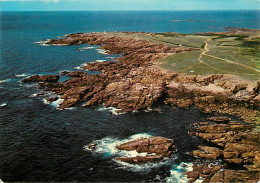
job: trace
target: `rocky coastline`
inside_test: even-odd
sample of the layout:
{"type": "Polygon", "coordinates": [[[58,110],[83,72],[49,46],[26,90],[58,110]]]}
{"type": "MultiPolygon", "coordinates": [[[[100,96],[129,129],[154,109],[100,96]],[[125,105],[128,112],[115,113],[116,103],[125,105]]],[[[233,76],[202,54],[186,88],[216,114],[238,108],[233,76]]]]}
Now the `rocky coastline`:
{"type": "MultiPolygon", "coordinates": [[[[195,165],[193,172],[187,172],[191,183],[200,177],[204,177],[205,182],[209,181],[214,182],[253,181],[259,179],[259,162],[260,158],[258,142],[259,142],[259,136],[255,127],[259,116],[260,94],[259,96],[260,82],[245,80],[232,75],[215,74],[205,75],[187,75],[180,73],[175,73],[160,67],[158,60],[171,55],[182,52],[188,52],[196,49],[180,46],[171,47],[165,44],[159,43],[154,43],[144,40],[131,37],[131,31],[124,37],[112,36],[105,33],[79,33],[66,35],[61,39],[51,39],[44,44],[55,45],[78,45],[83,44],[98,45],[105,50],[107,54],[121,54],[121,57],[116,58],[109,62],[101,62],[87,63],[82,69],[93,71],[99,71],[100,74],[89,75],[82,71],[65,71],[60,74],[73,77],[65,82],[58,82],[59,75],[40,76],[36,75],[23,79],[22,82],[38,82],[40,88],[46,91],[52,91],[57,96],[48,98],[50,102],[57,100],[59,95],[63,101],[59,106],[60,110],[80,104],[86,107],[95,107],[103,104],[107,107],[112,107],[116,108],[121,112],[132,112],[150,109],[157,107],[163,104],[175,106],[187,109],[193,105],[205,112],[226,115],[234,115],[240,117],[245,123],[236,122],[226,118],[216,118],[210,119],[206,122],[197,123],[193,125],[190,134],[206,140],[210,144],[214,144],[214,146],[198,146],[199,150],[192,151],[192,154],[197,157],[210,159],[214,160],[219,159],[228,164],[235,164],[243,166],[243,170],[236,171],[226,168],[222,165],[215,166],[195,165]],[[240,179],[232,179],[231,175],[243,177],[240,179]],[[229,175],[228,179],[225,175],[229,175]]],[[[126,157],[119,160],[123,161],[127,161],[135,163],[152,160],[157,161],[161,160],[163,156],[159,153],[151,157],[139,158],[141,157],[128,158],[126,157]]]]}
{"type": "MultiPolygon", "coordinates": [[[[101,45],[101,48],[107,50],[107,54],[121,54],[121,57],[115,59],[109,62],[101,62],[87,63],[82,69],[101,72],[101,74],[89,75],[82,71],[68,72],[67,75],[74,78],[67,81],[58,83],[49,82],[40,83],[41,87],[52,91],[56,94],[61,96],[64,100],[59,107],[62,109],[74,106],[78,103],[86,102],[83,106],[90,107],[105,104],[106,107],[114,107],[119,109],[123,112],[134,111],[138,111],[151,108],[159,104],[164,103],[168,105],[175,105],[182,108],[188,108],[193,105],[207,112],[215,112],[221,114],[226,114],[237,115],[247,122],[255,122],[260,102],[260,97],[259,93],[260,83],[241,79],[232,75],[215,74],[209,75],[186,75],[179,73],[174,73],[160,67],[160,63],[157,60],[176,53],[192,51],[194,49],[180,46],[170,47],[164,44],[154,43],[144,40],[134,38],[111,36],[104,33],[78,33],[66,35],[63,39],[51,39],[45,44],[54,45],[76,45],[80,44],[101,45]]],[[[35,76],[24,79],[23,82],[36,81],[35,76]]]]}

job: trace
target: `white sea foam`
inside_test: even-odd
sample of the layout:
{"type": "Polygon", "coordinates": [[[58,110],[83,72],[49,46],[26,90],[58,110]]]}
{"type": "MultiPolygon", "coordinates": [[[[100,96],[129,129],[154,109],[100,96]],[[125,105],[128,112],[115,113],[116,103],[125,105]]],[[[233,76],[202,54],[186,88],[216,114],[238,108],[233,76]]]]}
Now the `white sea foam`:
{"type": "Polygon", "coordinates": [[[77,108],[75,107],[71,107],[67,108],[64,109],[68,110],[73,110],[77,108]]]}
{"type": "Polygon", "coordinates": [[[95,47],[82,47],[84,48],[79,48],[80,52],[81,51],[92,49],[95,47]]]}
{"type": "Polygon", "coordinates": [[[74,67],[74,69],[81,70],[83,70],[83,67],[82,69],[79,65],[78,67],[74,67]]]}
{"type": "Polygon", "coordinates": [[[2,103],[1,102],[0,107],[3,107],[7,105],[7,103],[2,103]]]}
{"type": "Polygon", "coordinates": [[[34,97],[38,96],[38,93],[32,93],[34,94],[30,95],[30,97],[34,97]]]}
{"type": "Polygon", "coordinates": [[[49,44],[45,44],[50,41],[50,39],[46,39],[48,40],[35,42],[33,43],[38,44],[42,46],[51,46],[49,44]]]}
{"type": "MultiPolygon", "coordinates": [[[[43,100],[44,105],[45,104],[50,104],[52,102],[49,102],[45,97],[43,100]]],[[[36,96],[37,96],[37,95],[36,94],[36,96]]]]}
{"type": "Polygon", "coordinates": [[[25,74],[15,74],[15,77],[25,77],[29,75],[30,74],[23,73],[25,74]]]}
{"type": "Polygon", "coordinates": [[[58,100],[51,102],[49,102],[45,97],[43,100],[44,105],[45,104],[50,104],[56,108],[57,109],[59,109],[60,104],[65,100],[60,98],[58,100]]]}
{"type": "Polygon", "coordinates": [[[184,162],[180,164],[179,165],[175,164],[172,165],[172,169],[170,171],[170,177],[167,177],[165,180],[165,182],[170,183],[177,183],[175,182],[182,183],[187,183],[188,181],[188,179],[186,175],[185,174],[186,172],[191,171],[193,170],[192,166],[194,165],[191,163],[184,163],[184,162]]]}
{"type": "MultiPolygon", "coordinates": [[[[132,157],[137,155],[138,153],[135,151],[121,151],[116,148],[116,146],[126,142],[143,138],[147,138],[151,136],[150,134],[144,133],[139,133],[141,134],[136,134],[129,137],[128,139],[120,140],[116,138],[108,137],[104,138],[100,140],[96,140],[91,143],[92,144],[97,144],[96,148],[95,148],[94,152],[99,153],[106,153],[106,154],[111,156],[116,155],[120,155],[124,156],[125,155],[129,155],[132,157]]],[[[85,146],[84,149],[89,150],[88,146],[85,146]]]]}
{"type": "Polygon", "coordinates": [[[106,50],[98,48],[99,49],[96,49],[100,55],[101,54],[108,55],[108,52],[106,50]]]}
{"type": "Polygon", "coordinates": [[[113,160],[116,162],[121,165],[123,165],[119,168],[122,169],[129,171],[136,172],[148,172],[152,170],[154,168],[156,168],[161,167],[161,166],[170,164],[170,160],[173,160],[173,157],[172,159],[168,159],[168,161],[165,159],[164,161],[153,163],[155,162],[151,163],[136,164],[132,164],[116,160],[113,160]]]}
{"type": "Polygon", "coordinates": [[[108,60],[97,60],[94,62],[106,62],[108,60]]]}
{"type": "MultiPolygon", "coordinates": [[[[146,133],[141,133],[130,136],[128,139],[120,140],[116,138],[108,137],[104,138],[100,140],[96,140],[89,144],[96,144],[96,146],[93,152],[102,154],[106,157],[110,156],[114,158],[115,157],[128,157],[145,156],[148,154],[146,153],[139,153],[136,151],[127,151],[119,150],[115,147],[126,142],[143,138],[147,138],[151,137],[151,135],[146,133]]],[[[174,158],[166,158],[165,161],[160,162],[156,163],[133,164],[132,164],[112,159],[116,162],[121,165],[120,168],[136,172],[137,171],[145,171],[145,172],[149,171],[153,168],[162,166],[162,165],[170,163],[170,161],[166,161],[174,158]]],[[[89,150],[92,151],[92,150],[88,148],[88,145],[84,147],[85,150],[89,150]]]]}
{"type": "Polygon", "coordinates": [[[0,83],[5,83],[11,81],[11,79],[7,79],[3,80],[0,80],[0,83]]]}
{"type": "Polygon", "coordinates": [[[67,44],[52,44],[50,45],[57,46],[67,46],[67,44]]]}
{"type": "Polygon", "coordinates": [[[104,58],[113,59],[118,57],[108,57],[110,56],[104,58]]]}
{"type": "Polygon", "coordinates": [[[57,108],[59,108],[60,104],[65,100],[60,98],[57,100],[52,102],[51,105],[57,108]]]}
{"type": "Polygon", "coordinates": [[[73,68],[75,69],[82,70],[87,70],[82,68],[82,67],[87,66],[88,63],[84,63],[79,66],[73,68]]]}
{"type": "Polygon", "coordinates": [[[126,113],[124,112],[119,112],[122,110],[112,107],[105,107],[103,104],[99,109],[98,107],[98,111],[104,111],[108,110],[110,112],[114,115],[118,115],[126,113]]]}

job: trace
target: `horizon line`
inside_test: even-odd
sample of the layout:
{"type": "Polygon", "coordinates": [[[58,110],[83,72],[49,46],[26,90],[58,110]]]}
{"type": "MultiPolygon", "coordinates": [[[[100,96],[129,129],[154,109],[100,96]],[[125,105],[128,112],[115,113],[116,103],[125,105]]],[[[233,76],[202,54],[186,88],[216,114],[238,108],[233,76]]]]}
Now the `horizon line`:
{"type": "Polygon", "coordinates": [[[33,10],[11,10],[13,11],[7,10],[0,10],[0,12],[76,12],[74,11],[81,12],[102,12],[107,11],[111,12],[128,11],[132,11],[134,12],[139,11],[259,11],[260,13],[260,9],[248,9],[228,10],[230,9],[222,10],[221,9],[219,10],[211,9],[207,10],[203,9],[205,10],[35,10],[37,11],[33,10]]]}

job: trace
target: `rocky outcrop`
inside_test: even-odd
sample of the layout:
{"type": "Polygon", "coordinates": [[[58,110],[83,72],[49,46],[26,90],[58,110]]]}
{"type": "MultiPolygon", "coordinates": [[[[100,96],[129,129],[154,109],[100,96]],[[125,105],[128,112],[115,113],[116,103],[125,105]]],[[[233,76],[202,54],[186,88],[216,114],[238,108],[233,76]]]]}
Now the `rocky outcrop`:
{"type": "Polygon", "coordinates": [[[230,121],[231,119],[227,117],[217,116],[219,117],[211,117],[206,119],[210,121],[224,123],[230,121]]]}
{"type": "Polygon", "coordinates": [[[26,83],[31,82],[57,82],[59,80],[59,76],[57,75],[33,75],[31,76],[30,76],[26,78],[22,79],[22,82],[26,83]]]}
{"type": "Polygon", "coordinates": [[[161,161],[164,157],[168,157],[173,154],[176,150],[176,148],[172,139],[168,139],[163,137],[152,137],[148,138],[144,138],[128,142],[115,147],[120,150],[131,151],[135,150],[139,153],[147,153],[147,155],[146,156],[128,157],[121,157],[115,158],[118,160],[130,163],[134,163],[136,164],[140,163],[153,162],[161,161]]]}
{"type": "Polygon", "coordinates": [[[206,157],[214,159],[218,158],[221,154],[224,160],[229,163],[244,164],[253,163],[254,159],[259,153],[258,135],[256,131],[252,131],[252,125],[245,124],[238,122],[234,121],[230,121],[226,124],[216,124],[207,122],[203,122],[195,124],[196,128],[196,132],[192,133],[195,135],[206,140],[207,141],[216,144],[220,148],[217,152],[216,147],[208,148],[200,147],[201,150],[197,150],[193,152],[194,155],[200,157],[206,157]],[[212,154],[213,150],[218,153],[212,154]]]}
{"type": "Polygon", "coordinates": [[[201,177],[202,178],[204,179],[203,182],[212,182],[210,181],[213,176],[215,176],[215,174],[223,168],[223,165],[218,164],[206,163],[204,164],[199,164],[201,165],[194,164],[193,166],[193,170],[188,172],[187,173],[187,178],[189,178],[189,182],[194,182],[201,177]]]}
{"type": "Polygon", "coordinates": [[[151,61],[162,58],[170,54],[180,52],[192,50],[190,48],[178,47],[170,47],[163,44],[156,44],[143,40],[131,38],[126,38],[110,36],[100,33],[93,33],[91,34],[73,34],[69,35],[63,39],[57,40],[51,40],[46,44],[65,44],[67,45],[85,43],[92,44],[100,44],[102,48],[108,50],[109,53],[119,53],[123,55],[111,62],[102,62],[88,63],[82,67],[84,69],[98,71],[103,74],[90,75],[86,75],[85,72],[79,71],[74,72],[66,71],[61,72],[61,75],[64,75],[74,77],[73,79],[57,84],[57,86],[51,86],[50,90],[61,96],[64,100],[60,106],[60,108],[65,108],[73,106],[77,103],[87,101],[83,106],[90,107],[105,104],[106,107],[114,107],[122,110],[118,112],[134,111],[138,111],[155,106],[163,101],[167,83],[177,75],[164,71],[151,61]]]}
{"type": "MultiPolygon", "coordinates": [[[[93,107],[104,104],[107,107],[119,108],[118,112],[139,111],[146,109],[150,109],[164,103],[168,105],[175,105],[181,108],[188,108],[193,105],[204,111],[209,113],[213,112],[221,114],[226,114],[237,115],[247,122],[254,123],[259,112],[258,109],[260,103],[259,90],[259,83],[251,81],[246,81],[230,75],[215,74],[207,75],[185,75],[171,72],[161,68],[156,60],[161,59],[167,56],[175,53],[191,51],[192,49],[181,46],[171,47],[165,44],[154,43],[144,40],[131,37],[131,33],[125,33],[126,37],[113,36],[109,34],[97,33],[79,33],[66,35],[63,39],[51,39],[45,44],[60,45],[65,45],[90,44],[101,45],[107,54],[121,54],[121,57],[115,59],[109,62],[101,62],[87,63],[81,68],[92,71],[99,71],[99,74],[89,75],[81,71],[70,72],[66,71],[61,72],[61,75],[74,77],[64,82],[53,84],[40,83],[41,88],[53,91],[56,95],[61,95],[64,100],[60,106],[61,109],[71,107],[78,103],[84,103],[84,107],[93,107]]],[[[220,123],[222,119],[218,119],[220,123]]]]}
{"type": "Polygon", "coordinates": [[[56,95],[55,97],[48,97],[47,96],[46,101],[50,103],[55,101],[59,99],[56,95]]]}
{"type": "Polygon", "coordinates": [[[80,71],[75,71],[71,72],[73,71],[69,71],[63,70],[65,71],[62,71],[61,70],[60,75],[64,76],[73,77],[83,77],[87,75],[86,72],[80,71]]]}
{"type": "MultiPolygon", "coordinates": [[[[249,81],[241,79],[231,75],[216,74],[206,75],[186,75],[178,73],[173,73],[161,68],[156,60],[161,59],[171,54],[182,52],[191,51],[191,48],[186,48],[181,46],[171,47],[164,44],[153,43],[145,40],[138,39],[131,37],[131,33],[127,33],[125,37],[114,36],[101,33],[80,33],[67,35],[62,39],[50,39],[47,44],[58,45],[69,45],[90,44],[100,45],[106,54],[121,54],[121,57],[115,59],[109,62],[103,62],[87,63],[82,69],[94,71],[99,71],[99,74],[89,75],[82,71],[70,72],[62,72],[61,75],[71,76],[71,79],[60,83],[50,83],[51,80],[47,79],[40,80],[36,76],[23,82],[41,81],[40,87],[54,92],[56,95],[60,95],[63,100],[59,107],[62,109],[84,102],[84,107],[92,107],[103,104],[107,107],[114,107],[119,109],[119,112],[134,111],[138,111],[151,108],[163,103],[171,105],[175,105],[181,108],[188,108],[193,105],[206,112],[211,113],[227,114],[239,116],[247,123],[254,123],[259,115],[260,96],[259,98],[260,82],[249,81]]],[[[220,167],[216,168],[209,166],[194,171],[188,175],[193,181],[199,177],[203,177],[207,180],[234,181],[250,181],[255,180],[256,172],[259,172],[259,163],[260,157],[258,148],[259,138],[258,133],[254,130],[252,125],[233,121],[226,117],[214,117],[207,119],[211,122],[202,122],[192,125],[195,129],[191,134],[206,140],[215,147],[205,146],[200,146],[193,153],[194,156],[211,159],[218,159],[222,160],[229,165],[234,164],[244,166],[246,170],[240,170],[236,172],[225,167],[220,171],[220,167]],[[244,178],[242,179],[234,178],[235,176],[244,178]]],[[[175,148],[172,142],[160,137],[157,144],[151,139],[143,139],[120,145],[116,148],[123,150],[134,150],[138,152],[146,152],[147,156],[127,157],[118,157],[117,160],[133,163],[155,162],[160,161],[174,152],[175,148]]],[[[89,147],[94,149],[96,145],[89,147]]]]}
{"type": "Polygon", "coordinates": [[[244,170],[237,170],[225,169],[223,165],[210,163],[204,163],[206,164],[199,164],[201,165],[194,164],[193,166],[193,170],[188,172],[187,173],[187,178],[189,178],[189,182],[194,182],[198,179],[203,179],[202,183],[213,182],[211,183],[220,182],[231,183],[250,182],[255,183],[259,181],[259,172],[255,171],[251,171],[251,172],[244,170]]]}
{"type": "MultiPolygon", "coordinates": [[[[177,105],[179,107],[183,108],[187,108],[194,105],[208,113],[215,112],[222,114],[229,114],[239,116],[246,122],[255,122],[257,114],[258,116],[259,111],[255,110],[259,107],[257,98],[258,94],[258,83],[251,81],[247,81],[228,75],[223,75],[189,76],[179,74],[167,86],[167,96],[165,102],[167,104],[177,105]]],[[[222,119],[217,119],[221,121],[222,119]]]]}
{"type": "Polygon", "coordinates": [[[197,147],[201,150],[197,150],[193,151],[193,156],[201,157],[204,158],[215,159],[219,158],[222,154],[222,150],[220,150],[220,149],[216,147],[203,146],[199,146],[197,147]]]}
{"type": "Polygon", "coordinates": [[[218,172],[211,178],[209,182],[217,182],[234,183],[247,182],[254,183],[259,182],[259,172],[255,171],[254,172],[250,172],[245,170],[233,170],[225,169],[223,170],[218,172]]]}
{"type": "Polygon", "coordinates": [[[208,122],[204,122],[196,123],[192,125],[195,129],[195,131],[189,133],[192,135],[195,135],[206,140],[207,141],[216,145],[216,147],[201,146],[197,147],[200,149],[192,152],[193,155],[197,157],[211,159],[220,159],[228,164],[236,164],[240,166],[244,166],[246,170],[241,170],[237,171],[226,168],[222,171],[217,173],[210,181],[215,182],[215,181],[226,182],[241,182],[254,181],[259,179],[260,166],[259,135],[257,131],[254,127],[254,125],[246,124],[241,122],[233,121],[227,118],[223,117],[220,118],[216,117],[208,118],[208,120],[217,122],[218,123],[208,122]],[[223,121],[222,124],[218,121],[223,121]],[[228,173],[229,175],[225,174],[228,173]]]}

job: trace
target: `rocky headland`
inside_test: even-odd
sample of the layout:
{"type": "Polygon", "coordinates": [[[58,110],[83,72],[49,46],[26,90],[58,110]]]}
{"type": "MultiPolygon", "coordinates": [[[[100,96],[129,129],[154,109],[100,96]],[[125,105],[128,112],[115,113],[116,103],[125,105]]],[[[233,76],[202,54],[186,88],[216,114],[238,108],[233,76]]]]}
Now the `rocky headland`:
{"type": "Polygon", "coordinates": [[[161,43],[152,43],[146,40],[139,39],[128,37],[120,37],[108,35],[104,33],[79,33],[66,35],[63,39],[51,39],[45,44],[56,45],[76,45],[80,44],[101,45],[101,48],[106,50],[108,54],[121,54],[121,57],[115,59],[109,62],[101,62],[87,63],[82,69],[94,71],[98,71],[102,74],[88,75],[83,71],[67,72],[60,73],[74,78],[64,82],[56,83],[41,80],[35,76],[24,79],[24,82],[33,81],[41,81],[40,86],[46,90],[51,90],[65,100],[60,104],[59,108],[63,109],[85,102],[83,106],[90,107],[105,104],[106,107],[114,107],[120,109],[121,112],[138,111],[152,108],[160,104],[175,105],[182,108],[188,108],[194,105],[206,112],[215,112],[221,114],[227,114],[236,115],[248,122],[255,122],[260,102],[259,90],[260,82],[244,80],[232,75],[215,74],[207,75],[187,75],[179,73],[174,73],[160,67],[158,60],[170,55],[182,52],[187,52],[194,49],[181,46],[171,47],[161,43]]]}
{"type": "MultiPolygon", "coordinates": [[[[63,101],[59,106],[60,110],[81,104],[85,107],[95,107],[103,104],[107,107],[112,107],[116,108],[121,112],[126,112],[139,111],[153,108],[165,104],[187,109],[192,106],[195,106],[203,111],[208,113],[236,115],[242,119],[245,123],[236,122],[226,118],[218,118],[210,119],[206,122],[197,123],[193,125],[194,131],[190,134],[204,139],[210,144],[214,144],[214,146],[199,146],[193,153],[194,156],[216,160],[218,159],[222,160],[228,164],[237,164],[242,166],[244,170],[235,171],[223,165],[218,165],[218,167],[211,167],[202,165],[194,166],[195,173],[188,173],[191,182],[202,176],[205,181],[239,181],[240,179],[228,179],[227,176],[232,176],[250,177],[241,181],[248,181],[255,180],[260,175],[256,173],[259,169],[259,135],[255,127],[257,122],[259,113],[260,97],[259,93],[260,87],[260,82],[245,80],[233,75],[220,74],[200,75],[188,75],[180,73],[175,73],[160,67],[158,60],[173,54],[192,51],[194,48],[179,46],[172,47],[162,43],[153,43],[146,40],[131,37],[131,33],[124,33],[128,36],[123,37],[115,36],[103,33],[79,33],[75,34],[70,34],[61,39],[51,39],[45,44],[54,45],[76,45],[83,44],[98,45],[105,50],[107,54],[121,54],[121,57],[115,59],[109,62],[101,62],[87,63],[82,69],[101,72],[98,74],[89,75],[82,71],[65,71],[60,74],[73,77],[65,82],[57,82],[59,76],[41,76],[35,75],[24,79],[23,82],[39,82],[39,87],[44,90],[54,92],[57,96],[47,99],[51,102],[57,100],[59,95],[63,101]]],[[[124,157],[118,160],[135,163],[161,160],[168,152],[170,145],[172,150],[173,144],[168,141],[162,144],[162,149],[167,146],[168,150],[145,157],[124,157]]],[[[122,145],[116,148],[127,150],[128,148],[139,151],[151,151],[150,146],[142,146],[140,149],[136,144],[146,144],[146,140],[151,145],[151,140],[147,139],[140,142],[132,142],[122,145]]]]}

